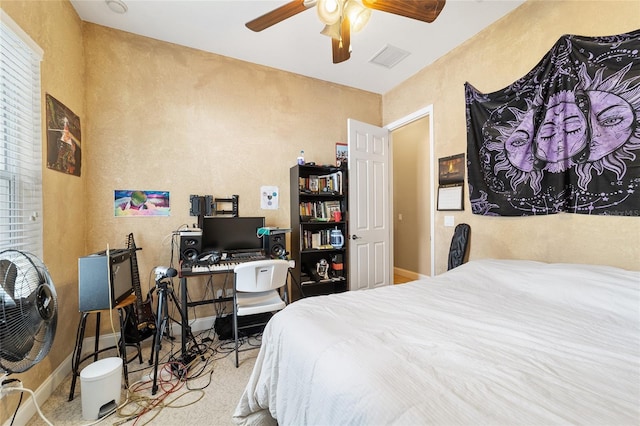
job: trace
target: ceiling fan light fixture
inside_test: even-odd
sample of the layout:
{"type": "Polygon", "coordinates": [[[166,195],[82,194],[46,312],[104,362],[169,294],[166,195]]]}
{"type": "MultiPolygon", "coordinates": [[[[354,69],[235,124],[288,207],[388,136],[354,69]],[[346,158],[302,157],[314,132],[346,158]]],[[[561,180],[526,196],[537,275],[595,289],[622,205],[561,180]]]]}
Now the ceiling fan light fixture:
{"type": "Polygon", "coordinates": [[[364,7],[359,1],[353,0],[347,0],[344,7],[344,14],[348,17],[351,24],[351,28],[353,32],[358,32],[362,30],[366,25],[368,23],[371,16],[371,9],[364,7]]]}
{"type": "Polygon", "coordinates": [[[343,0],[318,0],[317,5],[317,12],[318,16],[322,23],[326,25],[332,25],[339,21],[342,14],[343,0]]]}
{"type": "Polygon", "coordinates": [[[340,22],[330,25],[326,25],[320,33],[323,35],[327,36],[334,39],[339,39],[341,38],[340,31],[340,22]]]}
{"type": "Polygon", "coordinates": [[[121,0],[105,0],[105,2],[111,11],[112,11],[119,14],[123,14],[127,12],[128,10],[128,6],[121,0]]]}

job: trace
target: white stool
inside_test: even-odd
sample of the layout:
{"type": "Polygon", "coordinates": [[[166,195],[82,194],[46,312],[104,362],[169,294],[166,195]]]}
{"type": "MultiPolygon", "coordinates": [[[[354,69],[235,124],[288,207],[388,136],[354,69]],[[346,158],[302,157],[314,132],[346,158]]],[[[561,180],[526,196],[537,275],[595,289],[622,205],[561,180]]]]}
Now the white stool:
{"type": "Polygon", "coordinates": [[[84,420],[96,420],[102,417],[117,407],[120,402],[121,397],[122,375],[123,362],[122,358],[116,357],[109,357],[94,362],[83,369],[80,374],[81,386],[82,413],[84,420]]]}

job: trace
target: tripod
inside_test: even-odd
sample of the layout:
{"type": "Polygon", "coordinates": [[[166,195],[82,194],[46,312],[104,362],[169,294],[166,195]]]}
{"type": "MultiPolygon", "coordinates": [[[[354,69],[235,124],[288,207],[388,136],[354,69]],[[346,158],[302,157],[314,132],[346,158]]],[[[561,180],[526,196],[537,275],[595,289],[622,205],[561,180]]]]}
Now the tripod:
{"type": "MultiPolygon", "coordinates": [[[[172,287],[171,282],[167,277],[172,275],[157,274],[156,279],[157,300],[156,319],[156,331],[149,364],[154,364],[153,384],[152,389],[152,396],[156,393],[158,388],[157,379],[159,352],[161,348],[161,342],[163,334],[168,331],[169,320],[168,309],[168,297],[173,301],[183,323],[186,321],[184,314],[177,300],[172,287]],[[154,360],[155,353],[155,362],[154,360]]],[[[189,330],[190,337],[193,338],[189,330]]]]}

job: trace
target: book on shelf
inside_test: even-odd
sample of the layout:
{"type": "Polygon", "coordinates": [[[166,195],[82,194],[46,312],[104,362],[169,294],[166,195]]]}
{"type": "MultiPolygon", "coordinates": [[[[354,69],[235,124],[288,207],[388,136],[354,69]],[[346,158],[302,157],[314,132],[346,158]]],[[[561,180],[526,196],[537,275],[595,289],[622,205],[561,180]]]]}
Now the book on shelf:
{"type": "Polygon", "coordinates": [[[323,206],[324,212],[324,217],[329,218],[329,219],[333,218],[333,213],[337,211],[340,212],[341,210],[341,204],[339,200],[333,200],[329,201],[325,201],[323,206]]]}
{"type": "Polygon", "coordinates": [[[338,283],[345,282],[347,278],[341,277],[331,277],[327,279],[324,279],[316,280],[311,277],[307,275],[303,275],[302,277],[301,275],[301,282],[300,284],[304,286],[307,285],[321,284],[338,283]]]}
{"type": "Polygon", "coordinates": [[[311,249],[332,249],[333,247],[330,243],[330,229],[322,229],[324,230],[313,231],[307,230],[303,231],[303,235],[302,244],[304,250],[311,249]]]}
{"type": "Polygon", "coordinates": [[[327,222],[333,220],[333,212],[337,211],[341,211],[341,202],[338,200],[329,200],[327,201],[314,201],[302,202],[299,204],[300,208],[300,216],[306,218],[310,218],[310,220],[315,220],[327,222]]]}
{"type": "Polygon", "coordinates": [[[319,181],[319,177],[314,175],[310,175],[308,179],[308,189],[313,193],[318,193],[319,191],[320,186],[319,181]]]}
{"type": "Polygon", "coordinates": [[[325,192],[337,194],[341,195],[343,193],[342,182],[342,171],[338,171],[333,173],[325,175],[319,176],[318,175],[320,191],[325,192]]]}
{"type": "Polygon", "coordinates": [[[343,191],[343,180],[342,171],[338,171],[336,172],[321,176],[311,175],[307,177],[299,177],[299,188],[300,192],[313,193],[324,193],[342,195],[343,191]]]}

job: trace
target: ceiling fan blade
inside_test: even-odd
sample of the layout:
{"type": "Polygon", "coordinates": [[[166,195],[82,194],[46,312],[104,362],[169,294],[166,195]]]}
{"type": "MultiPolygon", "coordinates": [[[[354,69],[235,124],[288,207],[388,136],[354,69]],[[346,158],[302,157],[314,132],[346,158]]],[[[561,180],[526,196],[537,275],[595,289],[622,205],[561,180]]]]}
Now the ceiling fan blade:
{"type": "Polygon", "coordinates": [[[253,20],[246,23],[245,26],[253,31],[258,32],[270,27],[284,20],[304,11],[313,6],[316,2],[312,2],[303,0],[295,0],[287,3],[253,20]]]}
{"type": "Polygon", "coordinates": [[[369,8],[402,16],[430,23],[435,20],[442,10],[445,4],[445,0],[363,0],[363,5],[369,8]]]}
{"type": "Polygon", "coordinates": [[[337,39],[332,37],[332,45],[333,63],[335,64],[343,62],[349,59],[351,51],[350,46],[350,23],[348,18],[344,17],[341,24],[340,32],[341,38],[337,39]]]}

